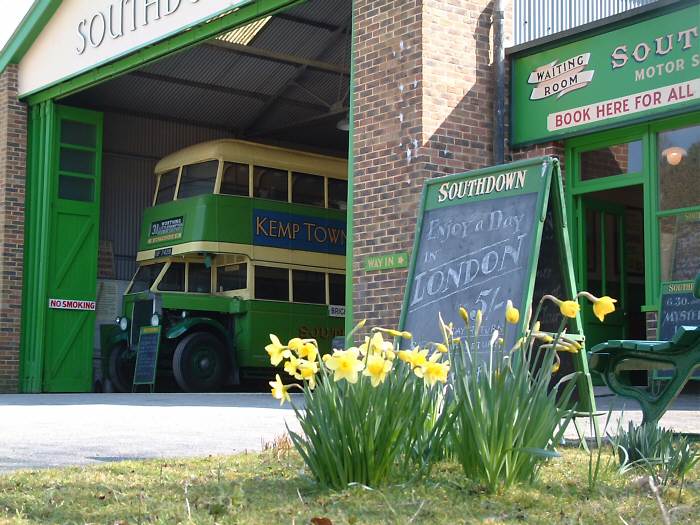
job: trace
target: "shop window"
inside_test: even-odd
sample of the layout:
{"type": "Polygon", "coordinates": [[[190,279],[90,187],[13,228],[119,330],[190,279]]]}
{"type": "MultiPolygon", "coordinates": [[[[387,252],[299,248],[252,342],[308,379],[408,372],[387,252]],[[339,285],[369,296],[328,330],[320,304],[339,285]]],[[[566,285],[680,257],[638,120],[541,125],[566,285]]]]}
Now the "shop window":
{"type": "Polygon", "coordinates": [[[257,266],[255,268],[255,297],[258,299],[263,299],[285,301],[289,301],[289,273],[288,269],[284,268],[257,266]]]}
{"type": "Polygon", "coordinates": [[[580,164],[581,181],[589,180],[624,174],[641,172],[642,168],[642,145],[641,140],[627,143],[613,145],[602,148],[581,153],[580,158],[580,164]]]}
{"type": "Polygon", "coordinates": [[[329,302],[333,305],[345,305],[345,275],[340,274],[328,273],[329,281],[329,302]]]}
{"type": "Polygon", "coordinates": [[[235,264],[223,266],[217,268],[217,290],[221,292],[244,289],[247,287],[247,264],[243,263],[244,264],[235,264]]]}
{"type": "Polygon", "coordinates": [[[172,291],[181,292],[185,290],[185,263],[171,263],[170,266],[159,283],[158,289],[162,291],[172,291]]]}
{"type": "Polygon", "coordinates": [[[136,293],[149,290],[162,270],[164,263],[157,263],[159,264],[144,265],[139,267],[133,279],[133,282],[128,292],[129,293],[136,293]]]}
{"type": "Polygon", "coordinates": [[[60,175],[58,193],[59,198],[86,202],[92,202],[94,199],[94,181],[91,179],[64,175],[60,175]]]}
{"type": "Polygon", "coordinates": [[[347,182],[348,181],[328,178],[328,207],[333,209],[346,210],[347,208],[347,199],[348,187],[347,182]]]}
{"type": "Polygon", "coordinates": [[[299,303],[326,304],[325,293],[325,273],[299,270],[292,270],[293,301],[299,303]]]}
{"type": "Polygon", "coordinates": [[[82,146],[92,148],[96,147],[96,129],[94,125],[85,123],[68,120],[61,120],[61,143],[82,146]]]}
{"type": "Polygon", "coordinates": [[[188,291],[196,293],[211,293],[211,271],[202,263],[188,263],[188,291]]]}
{"type": "Polygon", "coordinates": [[[324,191],[324,180],[321,176],[298,173],[292,173],[292,202],[301,204],[305,204],[322,207],[325,206],[324,191]]]}
{"type": "Polygon", "coordinates": [[[220,190],[220,194],[243,196],[249,196],[249,166],[245,164],[226,162],[224,165],[220,190]]]}
{"type": "Polygon", "coordinates": [[[205,162],[183,166],[178,195],[179,199],[200,195],[213,193],[218,167],[218,161],[214,160],[205,162]]]}
{"type": "Polygon", "coordinates": [[[156,205],[171,201],[174,199],[179,169],[175,169],[160,175],[160,180],[156,197],[156,205]]]}
{"type": "Polygon", "coordinates": [[[94,152],[88,151],[78,150],[62,147],[60,150],[59,170],[85,174],[93,174],[95,170],[94,160],[95,156],[94,152]]]}
{"type": "Polygon", "coordinates": [[[700,125],[658,133],[658,149],[660,192],[660,210],[667,210],[700,206],[700,125]]]}
{"type": "Polygon", "coordinates": [[[700,268],[700,211],[693,211],[660,218],[661,272],[661,281],[694,280],[700,268]]]}
{"type": "Polygon", "coordinates": [[[255,166],[254,169],[254,196],[256,197],[288,202],[288,172],[284,170],[255,166]]]}

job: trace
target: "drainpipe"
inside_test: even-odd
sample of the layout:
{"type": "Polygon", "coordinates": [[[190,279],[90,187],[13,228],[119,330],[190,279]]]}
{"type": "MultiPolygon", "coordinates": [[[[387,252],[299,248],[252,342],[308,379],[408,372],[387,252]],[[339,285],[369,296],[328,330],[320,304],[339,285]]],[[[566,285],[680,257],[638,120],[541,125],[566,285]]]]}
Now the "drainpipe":
{"type": "Polygon", "coordinates": [[[504,38],[503,30],[504,26],[504,12],[506,0],[495,0],[494,4],[493,19],[493,28],[494,54],[493,52],[495,93],[494,107],[493,154],[493,164],[501,164],[505,162],[504,144],[505,114],[505,61],[504,38]]]}

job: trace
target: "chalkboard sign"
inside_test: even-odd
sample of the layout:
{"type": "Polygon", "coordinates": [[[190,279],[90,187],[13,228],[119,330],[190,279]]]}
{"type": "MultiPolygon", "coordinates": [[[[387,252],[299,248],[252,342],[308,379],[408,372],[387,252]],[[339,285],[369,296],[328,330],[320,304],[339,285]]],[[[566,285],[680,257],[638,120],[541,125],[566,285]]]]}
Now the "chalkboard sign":
{"type": "MultiPolygon", "coordinates": [[[[467,173],[428,180],[424,187],[415,242],[410,265],[400,324],[402,329],[410,331],[418,345],[442,340],[438,319],[439,313],[446,322],[454,322],[454,336],[462,336],[466,329],[457,312],[462,305],[473,316],[479,308],[483,316],[477,351],[481,354],[488,353],[488,343],[495,329],[503,336],[506,302],[510,299],[521,312],[520,326],[506,330],[505,348],[510,348],[522,331],[530,305],[546,292],[564,298],[573,298],[575,285],[563,208],[563,193],[558,162],[548,156],[467,173]]],[[[547,305],[540,317],[543,329],[553,331],[558,329],[562,317],[556,306],[547,305]]],[[[579,396],[585,406],[595,407],[589,374],[581,374],[579,381],[579,396]]],[[[584,352],[574,355],[574,369],[587,372],[584,352]]],[[[569,325],[569,333],[580,333],[580,324],[578,318],[569,325]]]]}
{"type": "Polygon", "coordinates": [[[156,378],[156,374],[161,327],[145,326],[147,327],[141,327],[140,332],[136,360],[133,385],[149,385],[154,386],[156,378]]]}
{"type": "Polygon", "coordinates": [[[700,326],[700,299],[693,296],[693,290],[694,282],[688,281],[686,282],[663,283],[662,287],[661,306],[658,322],[658,339],[664,341],[671,339],[680,326],[700,326]]]}

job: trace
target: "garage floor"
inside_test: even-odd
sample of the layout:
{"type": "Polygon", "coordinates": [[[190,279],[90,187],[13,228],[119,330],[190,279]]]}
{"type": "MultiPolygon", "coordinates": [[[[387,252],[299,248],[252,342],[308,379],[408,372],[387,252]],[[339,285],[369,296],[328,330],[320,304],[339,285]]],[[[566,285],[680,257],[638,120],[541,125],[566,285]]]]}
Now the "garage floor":
{"type": "MultiPolygon", "coordinates": [[[[169,457],[204,456],[211,454],[230,454],[247,450],[260,450],[263,444],[284,433],[286,422],[294,429],[298,427],[290,405],[282,406],[267,393],[254,394],[108,394],[44,395],[0,395],[0,473],[18,469],[91,464],[130,459],[169,457]]],[[[680,396],[662,420],[662,425],[671,427],[678,431],[700,433],[700,394],[680,396]]],[[[605,411],[613,404],[618,418],[624,402],[611,396],[598,399],[598,410],[605,411]]],[[[629,402],[624,414],[624,420],[641,421],[641,412],[629,402]]],[[[569,429],[567,437],[575,437],[574,429],[569,429]]],[[[617,424],[613,421],[610,426],[613,431],[617,424]]]]}

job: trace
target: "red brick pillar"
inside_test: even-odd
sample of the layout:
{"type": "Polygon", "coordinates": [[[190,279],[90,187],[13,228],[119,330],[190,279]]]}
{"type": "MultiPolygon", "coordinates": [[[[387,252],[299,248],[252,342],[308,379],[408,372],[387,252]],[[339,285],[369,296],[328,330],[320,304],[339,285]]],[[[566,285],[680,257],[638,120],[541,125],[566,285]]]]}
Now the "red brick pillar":
{"type": "Polygon", "coordinates": [[[371,325],[395,326],[398,322],[407,274],[406,270],[364,271],[366,256],[412,250],[422,183],[426,178],[492,165],[493,69],[491,63],[491,44],[492,2],[485,0],[405,0],[400,2],[383,0],[354,0],[355,56],[354,165],[353,301],[355,321],[366,317],[371,325]]]}
{"type": "Polygon", "coordinates": [[[27,107],[17,99],[17,66],[9,65],[5,71],[0,74],[0,392],[5,393],[18,391],[23,259],[24,237],[24,216],[27,130],[27,107]]]}

